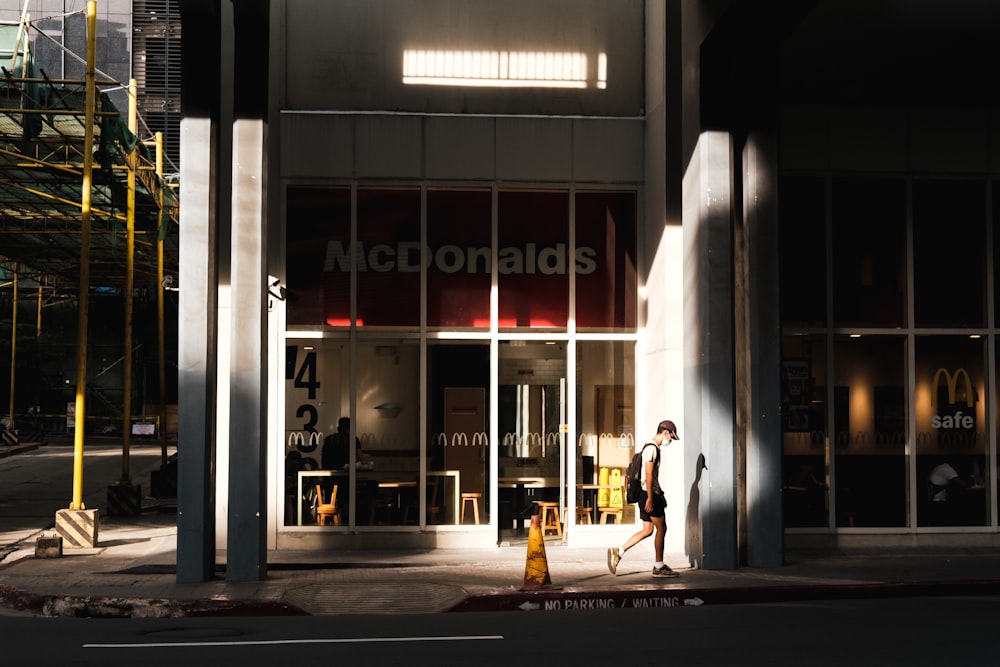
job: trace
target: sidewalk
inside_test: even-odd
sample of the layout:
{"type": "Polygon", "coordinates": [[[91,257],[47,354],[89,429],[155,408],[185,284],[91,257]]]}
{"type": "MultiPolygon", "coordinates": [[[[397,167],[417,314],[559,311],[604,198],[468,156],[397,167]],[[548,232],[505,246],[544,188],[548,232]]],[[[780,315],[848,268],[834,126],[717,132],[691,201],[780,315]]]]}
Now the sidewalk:
{"type": "Polygon", "coordinates": [[[706,570],[684,569],[681,556],[667,560],[682,575],[676,579],[657,580],[651,576],[651,549],[636,548],[623,559],[615,576],[608,573],[604,549],[566,547],[547,537],[544,562],[553,586],[537,590],[522,591],[527,555],[525,546],[500,547],[492,550],[378,551],[327,553],[311,551],[269,553],[268,575],[263,581],[239,582],[226,580],[221,565],[213,582],[178,584],[175,575],[176,515],[153,508],[140,516],[102,518],[97,549],[66,548],[61,558],[35,558],[33,536],[0,561],[0,613],[26,613],[50,616],[131,617],[172,617],[222,615],[315,615],[424,613],[494,610],[564,610],[577,608],[725,604],[792,600],[899,596],[1000,594],[1000,554],[984,551],[861,555],[790,553],[784,566],[770,569],[706,570]]]}
{"type": "MultiPolygon", "coordinates": [[[[225,579],[225,552],[220,552],[215,580],[184,585],[176,582],[176,508],[170,503],[146,499],[142,515],[131,517],[102,516],[96,549],[64,548],[62,558],[35,558],[36,538],[55,532],[26,530],[0,551],[0,614],[29,614],[76,617],[172,617],[222,615],[317,615],[427,613],[497,610],[561,610],[596,607],[679,606],[867,597],[1000,594],[1000,552],[983,550],[836,553],[788,552],[782,567],[727,570],[686,569],[687,561],[682,554],[668,554],[667,563],[681,574],[677,579],[652,578],[652,543],[649,539],[625,555],[615,576],[607,570],[605,549],[564,546],[552,535],[545,540],[545,565],[552,586],[524,591],[528,541],[490,549],[414,551],[280,551],[268,553],[268,574],[262,581],[240,582],[225,579]]],[[[5,446],[0,453],[17,453],[5,446]]]]}

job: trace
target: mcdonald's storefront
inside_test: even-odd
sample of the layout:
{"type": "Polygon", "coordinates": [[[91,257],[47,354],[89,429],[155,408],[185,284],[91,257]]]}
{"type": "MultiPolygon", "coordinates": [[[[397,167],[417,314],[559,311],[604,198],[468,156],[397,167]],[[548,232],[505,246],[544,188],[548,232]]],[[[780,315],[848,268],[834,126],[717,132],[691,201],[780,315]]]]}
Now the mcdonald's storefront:
{"type": "MultiPolygon", "coordinates": [[[[456,62],[480,62],[452,42],[469,3],[442,0],[432,3],[393,3],[392,12],[358,8],[345,23],[335,3],[284,3],[282,98],[273,118],[271,217],[280,220],[267,264],[286,291],[270,303],[271,365],[272,544],[279,548],[351,546],[496,546],[522,537],[528,516],[549,502],[560,523],[547,534],[580,545],[614,545],[636,529],[634,508],[623,503],[620,482],[632,452],[661,418],[677,420],[682,440],[671,448],[667,551],[701,563],[701,525],[684,524],[691,516],[711,517],[705,542],[725,567],[736,562],[742,525],[760,531],[752,547],[766,544],[770,563],[786,544],[995,544],[998,540],[997,448],[1000,183],[986,164],[1000,164],[996,119],[973,109],[887,107],[871,100],[843,113],[835,93],[811,106],[775,96],[773,133],[750,149],[754,114],[719,97],[704,129],[668,122],[654,79],[687,81],[688,65],[667,60],[666,37],[697,41],[696,31],[663,32],[665,3],[641,2],[476,3],[484,13],[468,13],[487,46],[511,57],[539,48],[601,66],[555,90],[530,79],[483,89],[402,78],[397,65],[431,57],[404,38],[410,30],[456,62]],[[749,227],[770,214],[775,221],[769,253],[748,268],[745,282],[729,273],[740,261],[732,220],[749,227]],[[776,354],[735,340],[745,303],[752,304],[749,326],[776,354]],[[835,138],[879,137],[878,149],[844,151],[835,138]],[[748,174],[764,174],[774,192],[752,194],[748,174]],[[765,415],[781,425],[747,428],[738,416],[765,415]],[[752,202],[774,193],[773,211],[749,211],[752,202]],[[318,62],[342,63],[328,72],[298,66],[318,62]],[[338,464],[323,463],[326,448],[339,448],[338,464]],[[960,481],[938,483],[945,463],[960,481]],[[759,145],[775,151],[753,163],[759,145]],[[743,382],[741,364],[759,374],[743,382]]],[[[730,89],[728,66],[670,90],[694,97],[730,89]]],[[[708,45],[734,57],[717,62],[743,62],[739,46],[719,38],[708,45]]],[[[682,50],[694,59],[701,43],[682,50]]]]}
{"type": "Polygon", "coordinates": [[[284,393],[285,533],[300,541],[373,543],[495,546],[525,536],[525,524],[541,503],[551,503],[559,523],[548,534],[607,542],[634,524],[634,508],[623,504],[622,477],[635,446],[637,311],[637,191],[633,188],[508,189],[497,187],[379,187],[293,185],[286,188],[287,283],[284,393]],[[316,510],[334,496],[335,515],[322,517],[316,510]],[[324,450],[344,447],[336,465],[324,450]],[[337,436],[338,424],[346,417],[349,434],[337,436]]]}
{"type": "Polygon", "coordinates": [[[787,538],[794,544],[834,532],[845,542],[895,534],[901,543],[993,544],[997,525],[997,324],[998,286],[994,267],[998,256],[996,197],[1000,186],[986,177],[849,177],[799,173],[785,175],[786,195],[782,232],[789,241],[829,232],[834,244],[814,254],[808,244],[782,253],[783,270],[798,274],[798,281],[782,281],[783,336],[783,507],[787,538]],[[801,224],[815,213],[824,219],[808,231],[801,224]],[[801,280],[830,287],[805,294],[801,280]],[[867,242],[861,245],[851,240],[864,228],[867,242]],[[935,224],[946,210],[949,228],[935,224]]]}

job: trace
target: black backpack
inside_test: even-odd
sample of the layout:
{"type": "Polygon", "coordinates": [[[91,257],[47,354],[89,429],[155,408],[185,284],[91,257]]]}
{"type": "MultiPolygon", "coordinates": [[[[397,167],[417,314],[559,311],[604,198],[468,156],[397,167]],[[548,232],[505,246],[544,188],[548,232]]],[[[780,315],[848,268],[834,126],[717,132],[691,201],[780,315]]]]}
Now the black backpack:
{"type": "Polygon", "coordinates": [[[642,449],[634,454],[626,472],[626,501],[629,503],[635,503],[639,501],[641,492],[641,480],[643,464],[642,458],[642,454],[648,446],[652,446],[656,449],[653,472],[652,489],[654,493],[660,493],[658,481],[658,468],[660,460],[660,456],[659,447],[654,443],[646,443],[642,449]]]}

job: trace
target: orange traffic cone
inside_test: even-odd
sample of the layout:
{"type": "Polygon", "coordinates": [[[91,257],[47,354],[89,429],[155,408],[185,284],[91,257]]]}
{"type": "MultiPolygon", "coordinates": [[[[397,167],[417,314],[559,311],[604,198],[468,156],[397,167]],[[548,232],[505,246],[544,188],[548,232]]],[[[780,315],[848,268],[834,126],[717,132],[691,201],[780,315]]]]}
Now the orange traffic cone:
{"type": "Polygon", "coordinates": [[[524,578],[524,582],[520,590],[534,590],[551,587],[551,582],[549,574],[542,531],[538,515],[532,515],[528,541],[527,554],[524,578]]]}

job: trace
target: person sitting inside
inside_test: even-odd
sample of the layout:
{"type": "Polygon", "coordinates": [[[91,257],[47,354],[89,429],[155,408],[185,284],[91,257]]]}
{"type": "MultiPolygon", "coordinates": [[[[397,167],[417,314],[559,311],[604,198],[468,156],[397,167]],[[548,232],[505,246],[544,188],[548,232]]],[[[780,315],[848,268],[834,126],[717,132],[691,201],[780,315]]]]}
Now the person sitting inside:
{"type": "MultiPolygon", "coordinates": [[[[347,468],[349,464],[350,418],[342,417],[338,420],[337,432],[326,437],[322,453],[322,465],[324,470],[341,470],[347,468]]],[[[360,440],[356,438],[356,452],[360,450],[360,440]]]]}
{"type": "Polygon", "coordinates": [[[929,473],[927,478],[932,487],[932,491],[931,502],[947,502],[949,498],[949,489],[963,489],[967,487],[966,480],[960,476],[958,472],[948,463],[941,463],[933,468],[929,473]]]}

